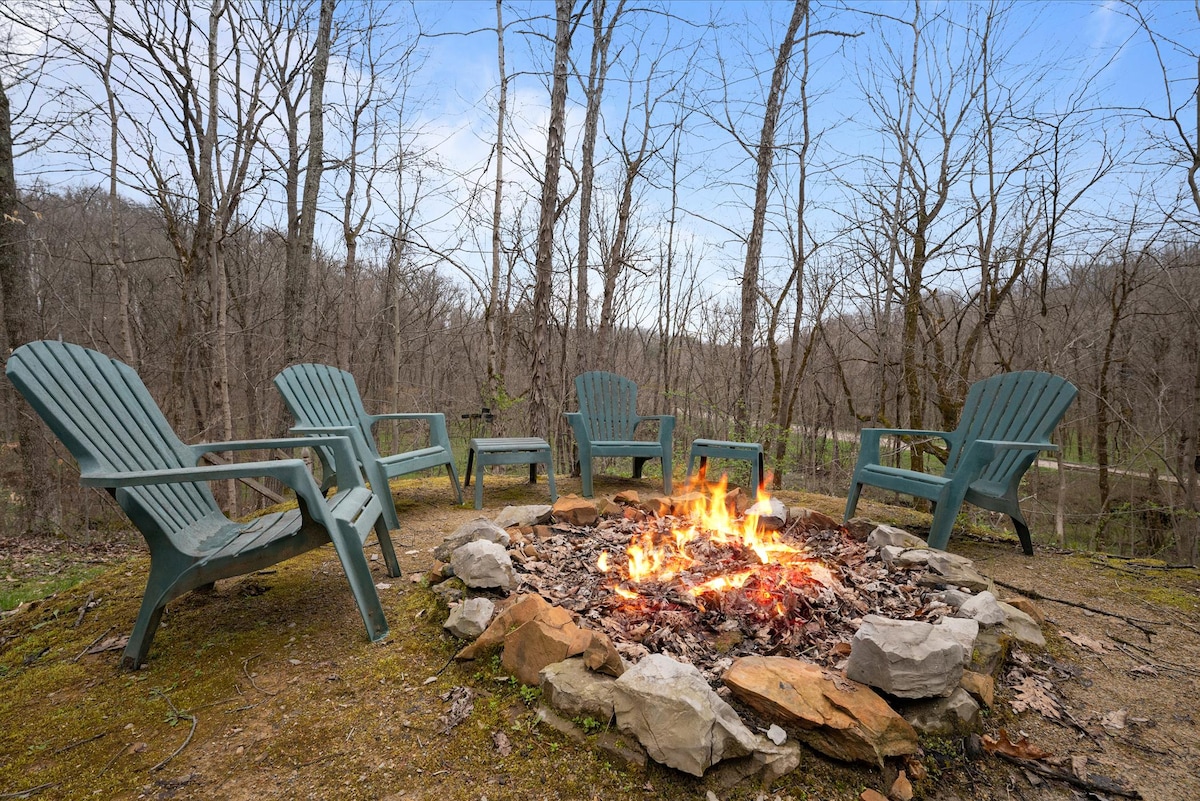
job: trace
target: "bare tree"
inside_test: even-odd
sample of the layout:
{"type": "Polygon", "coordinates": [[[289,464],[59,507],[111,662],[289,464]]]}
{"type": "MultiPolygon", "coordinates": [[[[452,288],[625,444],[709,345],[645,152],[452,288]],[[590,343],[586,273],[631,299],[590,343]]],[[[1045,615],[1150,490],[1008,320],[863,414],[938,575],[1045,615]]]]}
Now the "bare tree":
{"type": "Polygon", "coordinates": [[[537,436],[548,437],[551,429],[548,392],[550,376],[549,355],[549,323],[554,241],[554,224],[560,212],[558,192],[559,177],[563,154],[569,53],[571,44],[573,0],[555,0],[555,20],[554,55],[544,174],[542,185],[535,266],[535,282],[532,309],[532,334],[531,341],[532,361],[529,414],[531,431],[537,436]]]}
{"type": "Polygon", "coordinates": [[[808,14],[808,0],[794,0],[791,18],[779,46],[773,69],[770,87],[767,95],[755,161],[756,180],[751,226],[747,239],[746,255],[741,278],[741,318],[739,335],[738,384],[742,394],[735,408],[736,427],[744,438],[749,426],[748,394],[752,386],[760,272],[770,179],[775,153],[775,134],[783,102],[793,49],[797,41],[801,25],[808,14]]]}

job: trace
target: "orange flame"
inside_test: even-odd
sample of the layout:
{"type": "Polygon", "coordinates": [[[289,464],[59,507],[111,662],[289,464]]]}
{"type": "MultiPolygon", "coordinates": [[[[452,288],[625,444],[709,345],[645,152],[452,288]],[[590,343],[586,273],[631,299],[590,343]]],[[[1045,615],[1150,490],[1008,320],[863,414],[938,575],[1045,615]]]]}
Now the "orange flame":
{"type": "MultiPolygon", "coordinates": [[[[673,526],[669,536],[657,536],[653,529],[643,530],[627,548],[627,577],[632,584],[650,581],[669,582],[681,573],[696,566],[696,560],[688,549],[699,539],[706,538],[708,542],[753,551],[761,565],[785,568],[785,572],[772,581],[789,584],[807,580],[817,582],[827,587],[834,586],[838,581],[828,567],[807,557],[804,552],[782,541],[779,533],[760,528],[758,515],[750,514],[739,517],[728,497],[727,476],[723,477],[687,509],[686,522],[673,526]]],[[[689,594],[721,593],[744,587],[757,571],[743,569],[736,572],[716,576],[688,588],[689,594]]],[[[760,586],[753,590],[754,599],[767,606],[773,606],[778,614],[786,612],[768,587],[760,586]]],[[[616,587],[615,592],[623,598],[631,600],[640,596],[626,587],[616,587]]],[[[693,491],[705,487],[702,472],[687,489],[693,491]]],[[[756,492],[758,502],[770,501],[770,495],[760,486],[756,492]]],[[[596,566],[603,571],[609,570],[606,552],[596,566]]]]}

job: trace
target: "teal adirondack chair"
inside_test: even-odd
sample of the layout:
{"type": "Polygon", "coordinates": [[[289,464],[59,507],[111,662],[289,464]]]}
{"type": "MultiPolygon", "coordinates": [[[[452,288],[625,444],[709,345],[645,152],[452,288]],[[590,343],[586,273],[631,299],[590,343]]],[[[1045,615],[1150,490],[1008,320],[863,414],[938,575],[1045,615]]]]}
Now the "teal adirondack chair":
{"type": "Polygon", "coordinates": [[[185,445],[176,435],[134,369],[93,350],[62,342],[42,341],[24,345],[9,358],[6,375],[78,461],[82,485],[107,489],[142,534],[151,552],[150,572],[138,617],[123,655],[122,667],[136,670],[145,660],[166,603],[189,591],[221,579],[250,573],[331,542],[342,564],[371,641],[382,639],[389,631],[362,546],[372,530],[376,531],[390,575],[401,575],[379,504],[354,467],[351,444],[345,437],[327,437],[319,444],[339,456],[338,493],[326,499],[302,459],[290,459],[197,467],[198,458],[209,452],[296,447],[311,443],[294,438],[185,445]],[[206,481],[266,476],[277,479],[297,493],[298,509],[261,516],[248,523],[233,522],[220,511],[206,481]]]}
{"type": "MultiPolygon", "coordinates": [[[[296,364],[284,370],[273,380],[298,424],[289,431],[307,436],[337,435],[351,438],[356,457],[382,506],[385,521],[390,529],[398,529],[399,523],[388,481],[394,477],[444,465],[449,475],[458,503],[463,501],[444,416],[440,413],[403,413],[371,415],[366,412],[354,378],[350,373],[325,364],[296,364]],[[430,447],[387,456],[381,456],[373,432],[374,424],[384,420],[425,421],[430,429],[430,447]]],[[[317,447],[317,452],[326,467],[337,465],[329,448],[317,447]]]]}
{"type": "Polygon", "coordinates": [[[633,457],[633,478],[640,478],[645,461],[654,458],[661,458],[664,481],[664,491],[669,495],[672,489],[672,442],[675,419],[672,415],[639,416],[636,412],[637,386],[633,381],[613,373],[596,371],[580,374],[575,381],[580,410],[565,415],[572,428],[578,447],[583,496],[593,497],[592,459],[604,457],[633,457]],[[658,421],[658,441],[635,440],[635,429],[644,421],[658,421]]]}
{"type": "Polygon", "coordinates": [[[928,545],[945,550],[957,514],[964,501],[989,510],[1006,514],[1011,518],[1025,554],[1034,554],[1030,532],[1019,506],[1018,491],[1021,478],[1042,450],[1058,450],[1048,439],[1078,393],[1076,387],[1061,377],[1041,372],[1026,371],[1004,374],[973,383],[963,406],[959,426],[952,432],[898,429],[863,429],[860,450],[848,496],[844,520],[852,518],[863,486],[870,485],[930,500],[935,504],[928,545]],[[949,446],[949,457],[942,475],[932,475],[880,464],[880,440],[884,436],[941,437],[949,446]]]}

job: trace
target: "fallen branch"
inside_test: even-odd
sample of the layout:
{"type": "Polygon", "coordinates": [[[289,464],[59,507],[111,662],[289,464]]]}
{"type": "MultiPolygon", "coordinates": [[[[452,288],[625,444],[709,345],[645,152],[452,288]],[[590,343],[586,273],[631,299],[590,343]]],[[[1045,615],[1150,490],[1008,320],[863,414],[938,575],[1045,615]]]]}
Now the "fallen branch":
{"type": "Polygon", "coordinates": [[[1143,631],[1149,642],[1150,636],[1159,632],[1150,626],[1163,625],[1162,621],[1143,620],[1115,613],[1080,602],[1076,602],[1045,595],[1035,590],[1020,587],[993,579],[996,584],[1011,590],[1031,599],[1050,602],[1077,608],[1124,621],[1133,627],[1143,631]]]}
{"type": "Polygon", "coordinates": [[[1052,767],[1038,760],[1023,759],[1000,751],[994,751],[996,755],[1024,769],[1049,779],[1064,782],[1091,793],[1105,793],[1131,799],[1141,799],[1144,797],[1137,791],[1128,789],[1111,779],[1089,773],[1086,779],[1081,778],[1070,772],[1052,767]]]}
{"type": "Polygon", "coordinates": [[[78,615],[73,625],[73,628],[78,628],[82,623],[87,610],[94,598],[94,592],[90,594],[80,608],[78,615]]]}
{"type": "Polygon", "coordinates": [[[191,741],[198,725],[198,716],[180,712],[175,706],[168,696],[159,689],[154,692],[164,699],[170,708],[173,716],[179,719],[190,719],[191,723],[191,729],[183,743],[171,754],[155,765],[149,771],[156,772],[162,768],[167,764],[176,756],[184,750],[191,741]]]}
{"type": "Polygon", "coordinates": [[[113,627],[110,626],[83,649],[72,661],[76,662],[84,656],[107,635],[111,631],[113,627]]]}
{"type": "Polygon", "coordinates": [[[104,731],[86,738],[73,742],[54,751],[53,754],[57,755],[106,736],[110,732],[104,731]]]}

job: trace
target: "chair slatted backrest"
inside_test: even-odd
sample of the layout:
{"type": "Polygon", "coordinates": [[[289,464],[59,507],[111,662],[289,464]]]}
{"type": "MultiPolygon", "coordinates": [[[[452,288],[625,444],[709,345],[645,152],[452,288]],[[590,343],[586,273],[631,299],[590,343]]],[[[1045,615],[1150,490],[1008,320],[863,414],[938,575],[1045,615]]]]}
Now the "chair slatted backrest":
{"type": "Polygon", "coordinates": [[[293,365],[282,371],[275,379],[275,383],[299,425],[326,427],[357,426],[375,456],[379,455],[369,420],[353,375],[330,365],[307,363],[293,365]]]}
{"type": "MultiPolygon", "coordinates": [[[[1022,371],[999,375],[976,382],[970,389],[963,408],[957,435],[959,445],[946,469],[952,473],[967,444],[978,439],[1033,442],[1046,442],[1077,394],[1077,387],[1061,377],[1042,372],[1022,371]]],[[[978,480],[1005,485],[1020,477],[1036,457],[1037,451],[1013,450],[998,454],[978,480]]]]}
{"type": "MultiPolygon", "coordinates": [[[[68,343],[41,340],[19,348],[8,360],[7,376],[76,459],[83,474],[195,467],[191,452],[176,435],[137,373],[126,365],[96,351],[68,343]]],[[[136,525],[170,537],[205,517],[220,511],[211,492],[205,483],[178,483],[123,488],[115,493],[119,503],[136,525]]]]}
{"type": "Polygon", "coordinates": [[[633,381],[610,372],[594,371],[581,374],[575,379],[580,411],[593,441],[632,441],[638,418],[636,409],[637,387],[633,381]]]}

